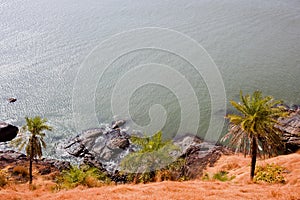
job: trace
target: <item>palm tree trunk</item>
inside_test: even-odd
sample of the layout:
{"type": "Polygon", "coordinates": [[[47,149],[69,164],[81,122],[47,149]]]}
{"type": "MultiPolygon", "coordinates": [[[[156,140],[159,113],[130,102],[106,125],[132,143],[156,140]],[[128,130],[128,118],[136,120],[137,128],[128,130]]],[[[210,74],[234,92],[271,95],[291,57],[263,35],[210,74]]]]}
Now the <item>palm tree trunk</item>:
{"type": "Polygon", "coordinates": [[[32,173],[32,162],[33,162],[32,158],[30,158],[29,169],[29,184],[32,184],[32,178],[33,180],[32,173]]]}
{"type": "Polygon", "coordinates": [[[256,162],[257,152],[258,144],[257,146],[257,141],[255,136],[253,136],[252,139],[251,158],[252,156],[251,165],[251,170],[250,177],[251,175],[251,179],[252,181],[254,177],[256,162]]]}
{"type": "Polygon", "coordinates": [[[30,146],[31,144],[31,152],[29,153],[31,153],[30,157],[29,170],[29,183],[31,186],[33,177],[32,174],[32,170],[33,156],[34,153],[33,148],[33,138],[31,138],[30,144],[31,142],[30,146]]]}

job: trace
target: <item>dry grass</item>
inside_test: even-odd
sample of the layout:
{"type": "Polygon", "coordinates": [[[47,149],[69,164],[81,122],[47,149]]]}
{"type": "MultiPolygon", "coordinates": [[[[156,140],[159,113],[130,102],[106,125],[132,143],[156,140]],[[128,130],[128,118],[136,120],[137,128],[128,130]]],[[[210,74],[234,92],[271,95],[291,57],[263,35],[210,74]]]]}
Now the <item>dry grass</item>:
{"type": "Polygon", "coordinates": [[[221,170],[226,171],[228,171],[240,168],[240,165],[236,163],[228,163],[224,165],[221,167],[221,170]]]}
{"type": "Polygon", "coordinates": [[[27,177],[29,174],[28,169],[26,167],[22,166],[15,166],[13,169],[13,174],[17,175],[21,175],[23,177],[27,177]]]}
{"type": "MultiPolygon", "coordinates": [[[[207,172],[212,174],[226,167],[230,174],[237,177],[230,182],[208,181],[197,180],[184,182],[176,182],[168,181],[148,184],[107,186],[96,188],[78,187],[71,190],[55,192],[51,192],[51,188],[54,183],[44,180],[40,177],[35,181],[37,187],[34,191],[29,190],[27,184],[13,185],[8,186],[4,189],[0,190],[0,198],[9,200],[14,199],[43,199],[52,200],[79,199],[77,200],[94,199],[133,200],[139,199],[144,200],[148,199],[155,200],[167,200],[172,199],[176,200],[185,199],[197,200],[230,199],[273,199],[300,200],[300,168],[300,152],[285,156],[280,156],[263,161],[259,160],[257,165],[262,165],[268,163],[275,163],[284,167],[290,172],[286,174],[287,184],[255,184],[249,180],[250,166],[249,165],[250,159],[242,156],[224,156],[216,163],[215,167],[208,168],[207,172]]],[[[91,179],[91,184],[94,182],[91,179]]]]}
{"type": "Polygon", "coordinates": [[[3,186],[7,185],[8,181],[7,183],[7,178],[5,174],[6,173],[3,173],[0,169],[0,187],[5,187],[3,186]]]}

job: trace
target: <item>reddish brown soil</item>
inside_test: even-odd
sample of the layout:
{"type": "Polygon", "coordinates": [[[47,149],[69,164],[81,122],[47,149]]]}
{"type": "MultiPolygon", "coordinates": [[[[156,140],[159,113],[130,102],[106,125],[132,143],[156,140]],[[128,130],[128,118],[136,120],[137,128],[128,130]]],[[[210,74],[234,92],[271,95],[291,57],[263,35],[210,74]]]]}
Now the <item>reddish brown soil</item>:
{"type": "Polygon", "coordinates": [[[250,158],[245,158],[237,155],[227,156],[222,156],[220,160],[216,163],[215,167],[207,169],[208,174],[212,174],[222,169],[230,172],[229,175],[234,175],[237,177],[231,181],[226,182],[197,180],[182,182],[163,182],[135,185],[131,185],[105,186],[97,188],[92,188],[78,187],[74,189],[66,191],[52,192],[51,189],[54,183],[41,177],[34,181],[36,188],[35,190],[28,190],[28,184],[12,184],[0,189],[0,199],[7,199],[5,200],[16,199],[28,200],[37,199],[50,200],[58,199],[62,200],[69,199],[75,200],[86,199],[100,199],[133,200],[137,199],[164,200],[178,200],[203,199],[207,200],[220,199],[275,199],[300,200],[300,152],[297,153],[264,160],[259,160],[257,164],[260,165],[267,163],[274,163],[284,167],[289,171],[285,176],[287,181],[286,184],[257,184],[250,181],[249,179],[250,165],[250,158]]]}

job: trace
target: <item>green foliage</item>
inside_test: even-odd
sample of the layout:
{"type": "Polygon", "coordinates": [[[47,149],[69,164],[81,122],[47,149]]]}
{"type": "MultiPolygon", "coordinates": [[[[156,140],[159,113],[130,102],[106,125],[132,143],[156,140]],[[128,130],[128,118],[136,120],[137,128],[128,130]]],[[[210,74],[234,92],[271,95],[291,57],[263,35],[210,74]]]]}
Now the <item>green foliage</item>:
{"type": "MultiPolygon", "coordinates": [[[[150,137],[142,137],[132,136],[130,139],[132,143],[137,145],[141,147],[139,153],[145,153],[157,151],[162,150],[162,149],[171,145],[171,140],[163,141],[162,137],[162,133],[163,132],[159,131],[150,137]]],[[[174,146],[173,144],[172,146],[174,146]]]]}
{"type": "Polygon", "coordinates": [[[268,164],[265,166],[258,166],[256,170],[256,174],[254,178],[255,183],[256,182],[261,182],[259,181],[270,183],[285,183],[285,179],[283,175],[285,168],[274,164],[268,164]]]}
{"type": "Polygon", "coordinates": [[[171,163],[163,169],[161,169],[161,171],[165,171],[170,175],[163,179],[161,180],[170,180],[185,181],[189,180],[189,177],[184,174],[183,175],[184,167],[186,164],[186,160],[182,158],[178,158],[173,162],[171,163]]]}
{"type": "Polygon", "coordinates": [[[250,175],[252,180],[254,176],[257,152],[261,154],[276,155],[284,146],[281,140],[282,131],[276,126],[281,124],[278,122],[279,117],[285,117],[289,113],[285,111],[283,106],[277,106],[283,102],[279,101],[276,101],[270,96],[263,97],[261,91],[255,91],[252,96],[248,95],[243,96],[242,91],[240,93],[240,103],[234,101],[230,101],[233,107],[235,107],[239,114],[230,114],[226,116],[230,121],[230,125],[229,132],[222,138],[222,142],[228,139],[231,141],[227,145],[238,151],[244,152],[245,155],[249,153],[252,158],[251,167],[251,171],[250,175]]]}
{"type": "Polygon", "coordinates": [[[41,119],[41,117],[37,116],[38,117],[30,118],[26,117],[26,125],[21,128],[19,136],[14,140],[12,141],[12,145],[19,148],[19,150],[23,150],[25,146],[26,155],[31,159],[34,159],[42,156],[42,148],[46,148],[46,144],[44,140],[45,135],[44,131],[46,130],[48,131],[52,131],[52,127],[49,126],[45,124],[48,121],[45,119],[41,119]]]}
{"type": "Polygon", "coordinates": [[[111,182],[109,178],[102,172],[97,168],[86,166],[80,168],[75,166],[71,166],[70,170],[64,170],[61,175],[57,177],[57,188],[60,189],[69,189],[79,186],[77,185],[82,185],[90,187],[95,187],[103,185],[111,182]]]}
{"type": "Polygon", "coordinates": [[[278,105],[283,102],[279,101],[276,101],[270,96],[263,97],[261,91],[255,91],[252,96],[248,95],[243,96],[242,92],[240,92],[240,97],[241,103],[230,101],[233,107],[240,113],[239,115],[233,114],[228,114],[226,117],[230,120],[230,124],[229,133],[224,136],[222,140],[224,141],[230,139],[229,147],[230,146],[247,154],[253,140],[253,136],[259,143],[260,147],[260,153],[264,154],[277,154],[276,150],[281,147],[284,147],[279,136],[283,133],[275,126],[279,124],[278,119],[280,117],[284,117],[288,115],[288,112],[284,111],[284,107],[278,105]]]}
{"type": "Polygon", "coordinates": [[[160,177],[159,180],[164,180],[168,179],[174,175],[171,171],[179,168],[183,165],[184,161],[182,160],[175,160],[171,154],[173,153],[174,155],[180,151],[180,148],[174,145],[170,140],[164,141],[162,138],[162,132],[160,131],[150,137],[144,137],[144,138],[133,136],[131,138],[132,143],[138,146],[140,150],[133,152],[129,154],[122,160],[121,164],[121,168],[123,173],[127,174],[127,179],[129,182],[142,183],[146,183],[155,180],[155,177],[160,177]]]}
{"type": "Polygon", "coordinates": [[[45,119],[41,119],[41,117],[37,116],[38,117],[30,118],[26,117],[26,125],[23,126],[18,137],[14,140],[12,141],[12,145],[16,147],[19,147],[19,150],[21,150],[25,147],[26,154],[29,159],[30,162],[29,167],[29,184],[32,184],[32,165],[33,159],[39,158],[42,157],[42,148],[46,148],[46,144],[44,140],[45,135],[44,131],[52,131],[52,127],[46,125],[47,120],[45,119]]]}
{"type": "Polygon", "coordinates": [[[220,171],[218,172],[213,175],[213,179],[218,180],[223,182],[228,181],[229,181],[235,178],[235,176],[228,177],[228,172],[226,171],[220,171]]]}
{"type": "MultiPolygon", "coordinates": [[[[212,179],[214,180],[218,180],[223,182],[228,181],[230,181],[236,177],[234,176],[228,177],[228,172],[223,170],[222,170],[218,172],[213,175],[212,179]]],[[[206,173],[202,176],[202,180],[204,181],[208,181],[211,180],[211,179],[208,173],[206,173]]]]}

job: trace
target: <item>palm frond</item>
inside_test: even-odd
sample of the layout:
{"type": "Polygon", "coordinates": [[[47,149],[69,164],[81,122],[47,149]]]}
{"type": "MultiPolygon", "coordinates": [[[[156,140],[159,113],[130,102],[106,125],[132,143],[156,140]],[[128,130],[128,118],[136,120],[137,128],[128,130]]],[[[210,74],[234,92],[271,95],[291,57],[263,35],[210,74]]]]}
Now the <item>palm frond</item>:
{"type": "Polygon", "coordinates": [[[242,103],[238,103],[234,101],[230,101],[233,107],[235,107],[240,114],[229,114],[225,117],[228,118],[230,122],[229,131],[222,139],[222,141],[230,140],[228,145],[240,151],[246,152],[250,148],[252,137],[256,138],[263,153],[272,153],[276,150],[282,145],[280,137],[281,131],[275,126],[280,123],[278,119],[281,117],[284,117],[288,115],[288,111],[287,113],[282,106],[276,106],[283,101],[276,101],[273,97],[269,96],[263,97],[261,91],[255,91],[252,96],[248,95],[243,96],[242,90],[240,93],[240,99],[242,103]]]}
{"type": "Polygon", "coordinates": [[[27,124],[23,126],[20,131],[19,137],[12,141],[12,145],[19,148],[21,150],[25,148],[26,155],[31,158],[34,158],[41,157],[43,153],[41,148],[46,148],[46,144],[43,138],[47,135],[42,131],[51,131],[52,127],[46,124],[47,120],[38,116],[33,118],[25,117],[26,123],[27,124]]]}

